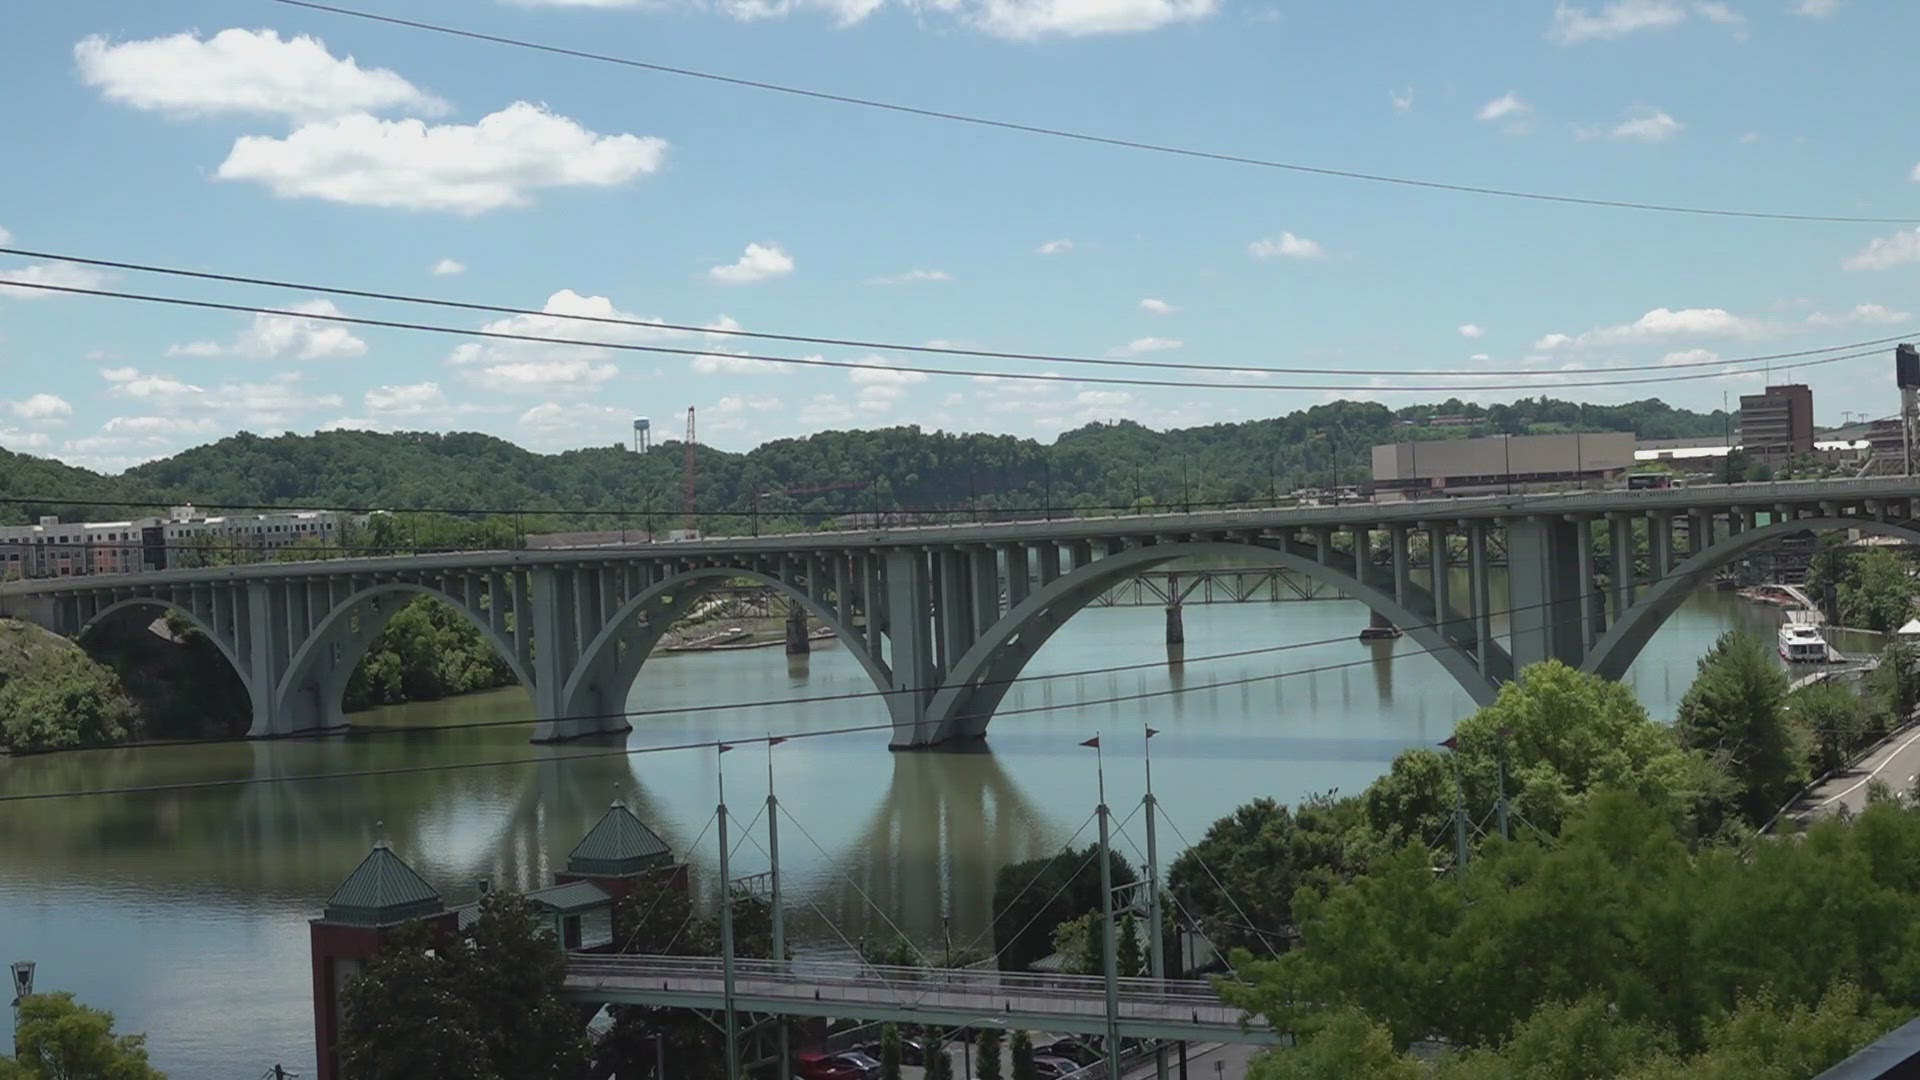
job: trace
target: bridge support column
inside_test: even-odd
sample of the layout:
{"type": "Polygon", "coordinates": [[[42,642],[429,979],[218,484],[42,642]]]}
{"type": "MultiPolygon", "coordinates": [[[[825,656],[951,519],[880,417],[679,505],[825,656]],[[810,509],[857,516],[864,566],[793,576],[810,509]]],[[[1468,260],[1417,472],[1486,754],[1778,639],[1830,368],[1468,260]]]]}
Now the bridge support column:
{"type": "Polygon", "coordinates": [[[926,711],[937,683],[935,639],[931,631],[932,584],[926,553],[916,550],[897,550],[886,553],[886,581],[890,651],[889,662],[893,684],[887,700],[893,723],[892,748],[903,749],[927,745],[933,737],[926,711]]]}
{"type": "Polygon", "coordinates": [[[810,642],[807,616],[805,608],[796,602],[790,605],[785,627],[785,651],[787,655],[806,655],[810,653],[810,642]]]}
{"type": "Polygon", "coordinates": [[[1176,595],[1165,607],[1165,643],[1169,645],[1181,645],[1185,643],[1183,616],[1183,605],[1176,595]]]}
{"type": "Polygon", "coordinates": [[[532,689],[537,721],[533,742],[561,741],[589,732],[588,722],[565,717],[564,688],[572,663],[571,651],[564,647],[563,640],[571,637],[574,625],[574,592],[556,569],[540,566],[529,573],[530,602],[534,660],[534,685],[532,689]]]}
{"type": "Polygon", "coordinates": [[[1580,531],[1569,521],[1539,518],[1511,519],[1506,524],[1510,588],[1511,654],[1516,672],[1530,664],[1555,658],[1577,669],[1584,658],[1581,624],[1580,531]]]}

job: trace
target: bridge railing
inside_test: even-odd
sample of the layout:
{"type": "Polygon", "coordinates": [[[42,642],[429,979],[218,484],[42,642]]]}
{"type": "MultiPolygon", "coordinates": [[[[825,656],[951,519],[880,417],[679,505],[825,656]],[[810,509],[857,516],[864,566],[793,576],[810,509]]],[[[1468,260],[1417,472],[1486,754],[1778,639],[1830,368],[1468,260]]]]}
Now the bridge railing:
{"type": "MultiPolygon", "coordinates": [[[[1051,996],[1096,997],[1104,995],[1104,980],[1098,976],[1016,973],[985,969],[950,969],[879,965],[848,961],[790,961],[784,964],[765,960],[739,959],[734,962],[735,978],[810,986],[887,987],[916,993],[935,990],[1051,996]]],[[[573,953],[569,956],[568,974],[591,978],[722,978],[723,970],[720,958],[573,953]]],[[[1209,982],[1195,980],[1169,980],[1163,983],[1147,978],[1129,977],[1116,980],[1120,996],[1128,1002],[1174,1006],[1218,1008],[1224,1004],[1209,982]]]]}

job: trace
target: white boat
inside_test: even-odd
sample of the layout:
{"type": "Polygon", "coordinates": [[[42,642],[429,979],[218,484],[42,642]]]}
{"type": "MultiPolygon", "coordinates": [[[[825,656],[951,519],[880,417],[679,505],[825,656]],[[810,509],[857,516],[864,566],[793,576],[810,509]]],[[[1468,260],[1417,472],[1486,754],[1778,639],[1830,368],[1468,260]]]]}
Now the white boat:
{"type": "Polygon", "coordinates": [[[1811,622],[1789,621],[1780,627],[1778,633],[1778,646],[1781,657],[1790,664],[1807,663],[1826,663],[1829,659],[1829,648],[1817,625],[1811,622]]]}

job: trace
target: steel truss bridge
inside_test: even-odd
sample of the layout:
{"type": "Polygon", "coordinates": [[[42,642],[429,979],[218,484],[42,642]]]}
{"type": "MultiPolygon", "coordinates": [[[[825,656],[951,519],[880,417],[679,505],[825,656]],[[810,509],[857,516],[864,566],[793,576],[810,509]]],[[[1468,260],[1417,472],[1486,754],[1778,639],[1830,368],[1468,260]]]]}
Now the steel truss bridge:
{"type": "Polygon", "coordinates": [[[884,696],[896,748],[981,737],[1012,682],[1066,620],[1128,580],[1177,562],[1234,560],[1278,568],[1362,602],[1432,655],[1475,701],[1485,703],[1526,664],[1551,659],[1617,679],[1686,596],[1721,570],[1784,538],[1841,529],[1920,543],[1915,517],[1920,478],[1895,477],[1257,509],[710,539],[609,548],[468,552],[178,570],[0,583],[0,612],[24,616],[83,642],[111,622],[174,613],[204,633],[236,669],[251,698],[254,736],[344,727],[341,701],[346,682],[374,637],[413,594],[438,596],[475,625],[502,655],[534,699],[539,742],[625,729],[633,681],[668,627],[709,591],[749,581],[778,590],[837,635],[884,696]],[[1503,608],[1495,608],[1491,569],[1504,553],[1509,588],[1503,608]]]}

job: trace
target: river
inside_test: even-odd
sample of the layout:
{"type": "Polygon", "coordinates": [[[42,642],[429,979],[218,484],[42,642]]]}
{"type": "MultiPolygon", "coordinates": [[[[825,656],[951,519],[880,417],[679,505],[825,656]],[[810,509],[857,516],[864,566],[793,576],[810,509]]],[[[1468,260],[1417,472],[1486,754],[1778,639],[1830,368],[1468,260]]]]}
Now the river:
{"type": "MultiPolygon", "coordinates": [[[[510,888],[543,884],[618,791],[712,887],[717,855],[711,821],[718,794],[713,750],[620,755],[613,750],[884,723],[884,706],[873,698],[651,716],[611,743],[534,748],[520,724],[437,732],[406,729],[527,717],[529,701],[518,688],[356,714],[357,734],[320,740],[135,748],[0,761],[0,790],[10,794],[463,763],[489,763],[452,770],[0,804],[0,961],[35,959],[38,990],[66,990],[117,1015],[121,1031],[147,1031],[154,1062],[177,1079],[256,1075],[276,1062],[306,1073],[313,1063],[307,922],[383,829],[397,851],[456,903],[472,898],[479,877],[510,888]]],[[[993,872],[1006,862],[1052,854],[1089,820],[1097,798],[1093,752],[1076,744],[1102,734],[1109,800],[1121,818],[1140,804],[1143,724],[1154,725],[1155,788],[1168,822],[1159,840],[1168,861],[1217,818],[1252,797],[1360,791],[1405,747],[1438,743],[1473,706],[1463,691],[1409,639],[1363,645],[1352,638],[1368,617],[1356,602],[1330,601],[1188,606],[1186,663],[1169,666],[1157,607],[1089,609],[1074,618],[1033,661],[1027,677],[1141,663],[1139,670],[1029,681],[1010,692],[981,753],[889,753],[881,730],[792,740],[774,751],[793,935],[801,948],[824,949],[899,929],[926,945],[979,941],[988,927],[993,872]],[[1327,640],[1285,651],[1209,662],[1207,654],[1327,640]],[[1073,703],[1178,689],[1186,692],[1105,704],[1073,703]]],[[[849,655],[829,646],[791,660],[775,649],[658,656],[647,665],[629,707],[644,710],[859,693],[872,687],[849,655]]],[[[1723,630],[1743,626],[1771,636],[1778,612],[1705,590],[1692,597],[1653,640],[1627,678],[1655,718],[1670,719],[1702,653],[1723,630]]],[[[746,831],[734,857],[734,874],[762,871],[768,754],[754,745],[726,755],[726,798],[746,831]]],[[[1117,832],[1116,846],[1138,865],[1144,836],[1137,815],[1117,832]]]]}

